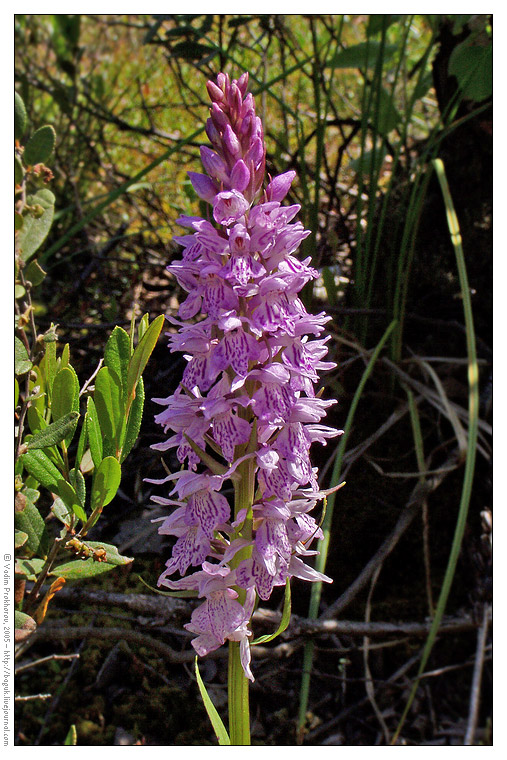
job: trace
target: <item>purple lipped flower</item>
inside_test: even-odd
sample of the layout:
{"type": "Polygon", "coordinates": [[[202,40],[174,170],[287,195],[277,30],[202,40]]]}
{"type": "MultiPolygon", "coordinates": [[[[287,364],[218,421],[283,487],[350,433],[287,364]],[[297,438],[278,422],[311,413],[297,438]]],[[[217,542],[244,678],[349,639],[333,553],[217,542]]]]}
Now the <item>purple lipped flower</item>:
{"type": "Polygon", "coordinates": [[[309,233],[296,218],[300,205],[282,206],[297,175],[293,170],[266,179],[264,134],[252,94],[247,93],[248,73],[233,81],[223,72],[206,85],[212,103],[205,131],[212,145],[199,148],[204,173],[188,172],[197,195],[210,204],[208,219],[183,215],[177,220],[188,232],[173,239],[182,246],[182,255],[167,267],[187,295],[178,308],[178,320],[170,316],[169,350],[182,353],[187,363],[179,387],[172,395],[154,400],[164,408],[155,418],[169,436],[153,447],[162,451],[174,448],[182,468],[153,483],[171,489],[167,495],[153,497],[153,502],[173,509],[161,522],[159,533],[173,538],[172,554],[158,583],[168,589],[196,591],[201,601],[185,628],[196,635],[191,644],[201,657],[230,641],[240,642],[241,661],[246,677],[252,680],[249,623],[257,598],[267,600],[274,589],[294,577],[311,582],[332,580],[306,564],[306,558],[318,553],[311,544],[324,536],[311,511],[326,494],[319,489],[316,468],[311,464],[310,449],[315,442],[322,445],[341,432],[320,423],[334,400],[323,399],[314,391],[322,373],[337,366],[326,360],[328,337],[321,337],[329,316],[308,314],[299,294],[306,283],[319,276],[309,260],[297,258],[297,250],[309,233]],[[252,503],[245,503],[244,494],[249,492],[252,503]],[[228,494],[236,493],[234,505],[228,494]]]}

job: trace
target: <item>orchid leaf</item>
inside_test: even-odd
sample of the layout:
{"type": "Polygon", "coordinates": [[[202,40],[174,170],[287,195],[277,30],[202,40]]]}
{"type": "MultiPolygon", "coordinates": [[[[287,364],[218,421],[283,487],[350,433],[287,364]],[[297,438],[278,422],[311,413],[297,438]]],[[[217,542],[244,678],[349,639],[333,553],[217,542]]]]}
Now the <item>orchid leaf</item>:
{"type": "Polygon", "coordinates": [[[291,598],[290,579],[287,577],[285,589],[284,604],[281,621],[276,631],[272,634],[263,635],[252,642],[252,645],[260,644],[270,642],[286,630],[290,622],[291,612],[291,598]]]}
{"type": "Polygon", "coordinates": [[[195,666],[196,678],[199,689],[205,708],[218,740],[219,745],[232,745],[229,736],[221,718],[210,698],[200,675],[196,655],[195,660],[195,666]]]}

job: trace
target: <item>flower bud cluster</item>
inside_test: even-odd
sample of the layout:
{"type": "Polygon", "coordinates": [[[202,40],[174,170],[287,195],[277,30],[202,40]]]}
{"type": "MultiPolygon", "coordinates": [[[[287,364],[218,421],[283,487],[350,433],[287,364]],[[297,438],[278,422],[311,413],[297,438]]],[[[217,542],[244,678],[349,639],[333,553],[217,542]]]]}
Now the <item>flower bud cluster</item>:
{"type": "Polygon", "coordinates": [[[254,680],[250,669],[249,622],[257,597],[267,600],[275,586],[283,586],[291,576],[311,581],[330,579],[308,566],[303,558],[317,553],[308,546],[323,534],[310,512],[322,497],[309,456],[310,447],[340,433],[320,423],[332,401],[314,395],[320,371],[336,366],[325,360],[328,338],[321,338],[328,316],[308,314],[298,294],[307,282],[319,275],[307,259],[300,261],[294,255],[301,242],[310,234],[295,217],[301,207],[281,205],[296,174],[292,170],[270,180],[264,189],[265,155],[262,123],[256,115],[253,96],[247,93],[248,74],[232,81],[223,73],[206,85],[212,102],[206,132],[214,149],[203,146],[200,153],[206,174],[188,173],[197,194],[211,204],[210,220],[182,216],[178,221],[189,233],[175,239],[183,246],[182,256],[167,267],[188,294],[172,323],[179,329],[170,336],[170,351],[184,353],[187,364],[175,394],[154,400],[165,408],[155,419],[171,436],[154,447],[164,451],[174,447],[182,469],[155,483],[173,483],[168,497],[153,497],[155,502],[176,507],[162,522],[158,532],[177,538],[159,584],[172,590],[195,590],[203,601],[195,610],[186,628],[197,635],[191,642],[199,655],[204,655],[230,640],[240,642],[241,660],[246,676],[254,680]],[[235,490],[234,510],[222,491],[228,480],[235,490]]]}

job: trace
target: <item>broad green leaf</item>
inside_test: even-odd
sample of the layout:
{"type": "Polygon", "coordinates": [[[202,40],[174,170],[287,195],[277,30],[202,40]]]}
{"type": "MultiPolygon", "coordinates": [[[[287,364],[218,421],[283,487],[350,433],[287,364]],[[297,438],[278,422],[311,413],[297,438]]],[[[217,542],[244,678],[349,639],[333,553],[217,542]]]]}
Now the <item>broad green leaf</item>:
{"type": "Polygon", "coordinates": [[[116,494],[121,481],[121,467],[118,461],[115,457],[107,456],[96,469],[93,481],[91,496],[91,507],[92,511],[105,506],[110,503],[116,494]]]}
{"type": "MultiPolygon", "coordinates": [[[[40,449],[55,445],[61,442],[68,436],[70,431],[74,431],[79,417],[79,412],[70,412],[53,423],[35,433],[33,437],[27,445],[28,450],[36,449],[40,449]]],[[[34,413],[38,414],[36,408],[34,413]]]]}
{"type": "Polygon", "coordinates": [[[138,438],[143,414],[145,393],[144,392],[144,384],[142,376],[136,388],[136,394],[131,406],[124,440],[120,460],[121,464],[125,460],[138,438]]]}
{"type": "Polygon", "coordinates": [[[145,333],[137,346],[131,359],[128,372],[127,389],[127,397],[129,400],[132,396],[154,348],[156,344],[164,323],[164,315],[159,315],[151,324],[145,333]]]}
{"type": "Polygon", "coordinates": [[[32,365],[26,348],[21,340],[15,335],[15,374],[18,376],[22,376],[31,369],[32,365]]]}
{"type": "Polygon", "coordinates": [[[104,353],[104,360],[105,366],[113,369],[122,382],[122,387],[125,394],[127,383],[127,376],[130,358],[130,338],[126,331],[116,325],[107,342],[104,353]]]}
{"type": "Polygon", "coordinates": [[[15,575],[22,576],[31,581],[35,581],[45,564],[45,560],[36,558],[29,559],[25,558],[16,558],[15,563],[15,575]]]}
{"type": "Polygon", "coordinates": [[[37,130],[30,138],[26,144],[23,156],[26,166],[33,166],[40,163],[45,163],[52,153],[54,149],[56,140],[56,134],[54,128],[49,125],[44,125],[37,130]]]}
{"type": "Polygon", "coordinates": [[[40,412],[37,407],[30,405],[27,410],[27,419],[29,427],[31,432],[34,436],[41,431],[43,431],[48,425],[46,421],[40,412]]]}
{"type": "Polygon", "coordinates": [[[15,530],[15,542],[14,540],[15,549],[17,549],[21,547],[25,544],[28,539],[28,535],[26,532],[16,529],[15,530]]]}
{"type": "Polygon", "coordinates": [[[56,486],[56,491],[67,507],[71,509],[78,519],[79,519],[86,523],[87,516],[81,504],[80,499],[73,486],[61,477],[60,478],[56,486]]]}
{"type": "Polygon", "coordinates": [[[95,380],[95,385],[94,400],[100,426],[103,433],[113,443],[117,442],[117,436],[121,430],[124,414],[123,398],[121,381],[116,373],[112,368],[106,367],[102,367],[99,371],[95,380]]]}
{"type": "Polygon", "coordinates": [[[272,634],[263,635],[252,642],[252,645],[270,642],[286,630],[290,622],[291,612],[291,597],[290,580],[288,577],[286,581],[284,600],[284,604],[281,621],[276,631],[272,634]]]}
{"type": "Polygon", "coordinates": [[[60,497],[57,497],[54,501],[51,510],[55,517],[66,526],[70,526],[74,521],[74,514],[72,510],[66,505],[60,497]]]}
{"type": "Polygon", "coordinates": [[[200,675],[196,655],[195,660],[195,668],[197,684],[207,713],[217,737],[219,745],[229,745],[231,744],[229,736],[221,718],[210,698],[200,675]]]}
{"type": "Polygon", "coordinates": [[[38,509],[30,500],[26,499],[25,503],[22,509],[16,508],[14,517],[15,527],[18,530],[26,533],[28,537],[25,546],[31,553],[42,557],[46,557],[49,546],[49,538],[44,521],[38,509]]]}
{"type": "MultiPolygon", "coordinates": [[[[338,52],[326,65],[331,68],[357,68],[362,70],[376,67],[378,57],[381,51],[381,43],[376,40],[369,40],[369,42],[362,42],[351,46],[338,52]]],[[[385,44],[383,51],[383,60],[386,61],[392,57],[399,48],[395,45],[385,44]]]]}
{"type": "Polygon", "coordinates": [[[53,492],[56,492],[58,481],[62,478],[61,474],[57,468],[51,461],[45,452],[39,449],[35,449],[24,454],[20,458],[25,468],[35,479],[39,483],[46,488],[53,492]]]}
{"type": "Polygon", "coordinates": [[[37,628],[36,622],[30,616],[25,613],[15,610],[14,618],[15,628],[15,643],[20,643],[29,637],[37,628]]]}
{"type": "Polygon", "coordinates": [[[103,451],[102,434],[99,423],[97,412],[93,398],[89,397],[87,403],[87,408],[85,420],[88,442],[94,466],[97,468],[100,464],[103,458],[103,451]]]}
{"type": "Polygon", "coordinates": [[[456,77],[460,88],[465,98],[479,102],[491,96],[493,87],[493,56],[491,43],[485,46],[478,44],[468,38],[453,50],[449,60],[448,73],[456,77]]]}
{"type": "Polygon", "coordinates": [[[25,268],[24,273],[25,280],[31,282],[33,286],[37,286],[42,283],[47,273],[44,271],[36,260],[34,260],[25,268]]]}
{"type": "Polygon", "coordinates": [[[72,724],[70,727],[66,737],[64,741],[64,746],[77,746],[77,732],[75,724],[72,724]]]}
{"type": "Polygon", "coordinates": [[[73,412],[79,414],[79,382],[76,374],[72,367],[68,366],[61,369],[57,372],[53,382],[51,407],[53,420],[58,420],[73,412]]]}
{"type": "Polygon", "coordinates": [[[92,555],[86,559],[78,559],[70,561],[52,569],[52,571],[48,574],[69,579],[79,579],[93,576],[107,572],[115,567],[129,564],[133,562],[133,558],[120,555],[116,547],[112,545],[94,541],[84,541],[83,546],[101,553],[95,555],[95,560],[92,555]],[[101,556],[101,562],[97,559],[101,556]],[[105,555],[101,554],[105,550],[105,555]],[[105,562],[102,558],[105,557],[105,562]]]}
{"type": "Polygon", "coordinates": [[[27,121],[26,109],[23,100],[19,94],[16,91],[14,95],[15,99],[14,120],[14,132],[16,140],[20,140],[25,132],[27,121]]]}
{"type": "Polygon", "coordinates": [[[17,239],[17,246],[20,252],[21,259],[26,262],[31,258],[40,247],[48,235],[53,219],[55,198],[52,192],[46,188],[42,188],[35,195],[27,197],[27,203],[31,206],[41,206],[43,210],[42,215],[37,217],[31,213],[25,214],[22,229],[19,231],[17,239]]]}

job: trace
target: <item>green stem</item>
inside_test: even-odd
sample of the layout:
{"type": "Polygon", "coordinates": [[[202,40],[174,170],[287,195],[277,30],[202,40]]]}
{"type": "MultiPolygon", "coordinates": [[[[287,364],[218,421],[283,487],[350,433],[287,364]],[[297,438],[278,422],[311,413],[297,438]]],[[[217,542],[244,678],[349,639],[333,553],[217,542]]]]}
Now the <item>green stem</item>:
{"type": "Polygon", "coordinates": [[[229,733],[231,745],[250,745],[249,697],[249,681],[244,674],[240,659],[240,643],[235,641],[229,641],[228,683],[229,713],[229,733]]]}
{"type": "MultiPolygon", "coordinates": [[[[228,682],[229,730],[231,745],[250,745],[249,688],[249,681],[246,677],[243,670],[240,657],[240,643],[235,641],[229,641],[228,682]]],[[[243,462],[238,468],[239,480],[235,485],[235,502],[234,515],[236,519],[241,509],[247,509],[247,515],[240,532],[240,537],[250,540],[252,536],[252,507],[254,496],[255,480],[254,461],[250,459],[243,462]]],[[[242,559],[249,557],[251,553],[251,547],[247,547],[236,554],[231,561],[230,565],[233,570],[242,559]]],[[[239,603],[245,603],[245,589],[236,588],[239,603]]]]}

